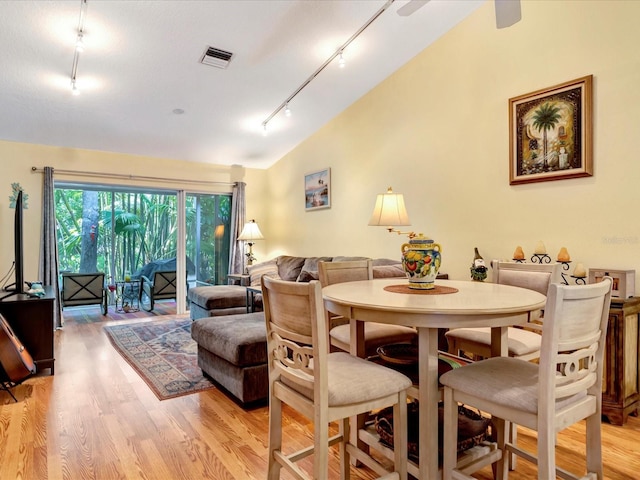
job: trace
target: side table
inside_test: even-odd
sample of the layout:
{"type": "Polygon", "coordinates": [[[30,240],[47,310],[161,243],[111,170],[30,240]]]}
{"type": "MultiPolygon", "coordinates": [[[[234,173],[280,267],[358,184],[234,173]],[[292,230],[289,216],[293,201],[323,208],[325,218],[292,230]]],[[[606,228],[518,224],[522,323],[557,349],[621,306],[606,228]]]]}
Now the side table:
{"type": "Polygon", "coordinates": [[[227,280],[229,285],[233,285],[234,284],[244,286],[249,286],[250,284],[250,275],[246,274],[228,274],[227,276],[227,280]]]}
{"type": "Polygon", "coordinates": [[[261,288],[253,286],[247,286],[246,289],[247,300],[246,298],[247,313],[253,313],[255,309],[255,295],[262,293],[261,288]]]}
{"type": "Polygon", "coordinates": [[[640,345],[640,296],[627,299],[612,298],[606,340],[603,373],[602,412],[613,425],[622,425],[626,422],[629,415],[637,415],[640,407],[640,376],[638,358],[638,349],[640,345]]]}
{"type": "Polygon", "coordinates": [[[132,279],[128,281],[116,281],[115,311],[119,313],[128,313],[140,311],[139,297],[139,293],[141,286],[141,280],[132,279]]]}

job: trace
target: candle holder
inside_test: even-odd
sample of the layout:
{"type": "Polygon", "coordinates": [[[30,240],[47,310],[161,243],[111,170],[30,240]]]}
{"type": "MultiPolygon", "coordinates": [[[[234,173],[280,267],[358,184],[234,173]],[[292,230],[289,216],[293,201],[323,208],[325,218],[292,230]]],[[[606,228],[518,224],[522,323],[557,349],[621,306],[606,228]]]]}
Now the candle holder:
{"type": "Polygon", "coordinates": [[[513,258],[512,260],[516,263],[524,263],[527,261],[524,258],[520,259],[513,258]]]}
{"type": "Polygon", "coordinates": [[[547,254],[540,254],[534,253],[531,258],[531,262],[533,263],[544,264],[542,263],[547,264],[551,263],[551,257],[547,254]]]}
{"type": "Polygon", "coordinates": [[[578,285],[586,285],[586,277],[577,277],[573,275],[571,275],[571,278],[573,278],[577,286],[578,285]]]}
{"type": "MultiPolygon", "coordinates": [[[[570,268],[570,265],[571,261],[561,261],[562,266],[560,274],[562,278],[562,284],[566,285],[570,285],[567,279],[567,274],[562,271],[564,271],[568,272],[570,268]]],[[[579,277],[575,277],[573,278],[577,278],[579,277]]]]}

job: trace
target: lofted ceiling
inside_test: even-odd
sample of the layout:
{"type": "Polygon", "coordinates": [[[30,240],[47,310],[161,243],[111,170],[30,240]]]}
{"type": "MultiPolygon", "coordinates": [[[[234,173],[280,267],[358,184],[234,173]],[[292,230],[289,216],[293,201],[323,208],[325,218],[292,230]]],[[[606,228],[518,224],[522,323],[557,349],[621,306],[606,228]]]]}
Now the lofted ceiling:
{"type": "Polygon", "coordinates": [[[408,0],[197,0],[87,0],[84,22],[84,49],[77,62],[77,84],[81,95],[71,95],[70,80],[82,1],[5,1],[0,1],[0,41],[3,47],[0,63],[0,140],[96,150],[254,168],[267,168],[480,6],[486,0],[432,0],[408,17],[396,13],[408,0]],[[389,6],[344,52],[346,68],[339,68],[335,59],[290,102],[291,117],[278,113],[268,125],[268,136],[263,135],[262,123],[383,6],[389,6]],[[200,59],[208,46],[234,53],[226,70],[200,64],[200,59]]]}

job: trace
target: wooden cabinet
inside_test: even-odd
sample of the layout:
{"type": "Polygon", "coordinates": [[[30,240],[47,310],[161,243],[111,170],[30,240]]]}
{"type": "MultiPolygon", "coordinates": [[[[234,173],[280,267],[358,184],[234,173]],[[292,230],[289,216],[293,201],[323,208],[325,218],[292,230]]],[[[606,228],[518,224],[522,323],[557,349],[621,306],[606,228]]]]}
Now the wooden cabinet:
{"type": "Polygon", "coordinates": [[[33,298],[23,294],[9,296],[0,302],[0,312],[6,319],[16,335],[32,357],[36,365],[37,373],[49,367],[52,375],[54,374],[54,317],[55,296],[52,287],[45,287],[45,296],[40,298],[33,298]]]}
{"type": "Polygon", "coordinates": [[[639,316],[640,308],[640,296],[627,299],[612,298],[605,350],[605,358],[603,368],[603,381],[602,412],[613,425],[622,425],[626,422],[629,415],[637,415],[640,406],[639,377],[638,348],[640,344],[639,316]]]}

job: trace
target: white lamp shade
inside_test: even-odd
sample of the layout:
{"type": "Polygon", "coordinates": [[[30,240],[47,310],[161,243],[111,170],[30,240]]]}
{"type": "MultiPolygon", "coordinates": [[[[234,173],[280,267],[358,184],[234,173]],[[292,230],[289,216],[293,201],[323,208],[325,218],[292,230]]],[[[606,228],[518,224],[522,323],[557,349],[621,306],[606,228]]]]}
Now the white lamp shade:
{"type": "Polygon", "coordinates": [[[262,240],[264,238],[258,226],[253,219],[249,222],[245,223],[243,229],[238,238],[238,240],[249,241],[262,240]]]}
{"type": "Polygon", "coordinates": [[[369,221],[368,225],[373,226],[406,226],[410,225],[410,221],[406,209],[403,196],[402,194],[393,193],[390,186],[387,193],[377,195],[376,202],[373,213],[369,221]]]}

